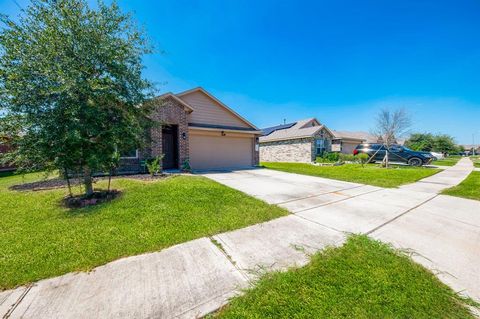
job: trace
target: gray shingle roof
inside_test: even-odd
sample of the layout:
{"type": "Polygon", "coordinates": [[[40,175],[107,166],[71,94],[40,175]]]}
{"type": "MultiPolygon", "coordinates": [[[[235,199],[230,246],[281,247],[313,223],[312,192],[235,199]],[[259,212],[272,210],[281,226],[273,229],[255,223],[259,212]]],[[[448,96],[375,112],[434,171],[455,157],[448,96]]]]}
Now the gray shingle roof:
{"type": "Polygon", "coordinates": [[[367,143],[377,143],[378,139],[377,137],[367,132],[359,131],[338,131],[334,130],[332,131],[334,134],[335,138],[340,139],[351,139],[362,140],[366,142],[367,143]]]}
{"type": "Polygon", "coordinates": [[[259,142],[265,142],[283,140],[287,140],[299,138],[310,137],[314,136],[318,131],[325,127],[321,124],[314,118],[310,118],[295,122],[293,126],[282,129],[277,129],[271,132],[270,134],[260,137],[259,142]],[[310,125],[314,122],[314,126],[310,125]]]}

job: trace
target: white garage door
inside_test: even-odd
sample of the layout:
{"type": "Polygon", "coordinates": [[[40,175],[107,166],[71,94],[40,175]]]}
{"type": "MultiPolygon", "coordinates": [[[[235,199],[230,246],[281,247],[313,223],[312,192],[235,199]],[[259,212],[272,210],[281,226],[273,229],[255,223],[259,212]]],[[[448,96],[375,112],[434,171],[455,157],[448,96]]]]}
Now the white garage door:
{"type": "Polygon", "coordinates": [[[253,137],[221,136],[220,133],[216,136],[195,133],[190,135],[189,139],[190,161],[191,168],[196,170],[207,169],[219,169],[238,168],[251,167],[253,159],[252,155],[253,151],[253,137]]]}

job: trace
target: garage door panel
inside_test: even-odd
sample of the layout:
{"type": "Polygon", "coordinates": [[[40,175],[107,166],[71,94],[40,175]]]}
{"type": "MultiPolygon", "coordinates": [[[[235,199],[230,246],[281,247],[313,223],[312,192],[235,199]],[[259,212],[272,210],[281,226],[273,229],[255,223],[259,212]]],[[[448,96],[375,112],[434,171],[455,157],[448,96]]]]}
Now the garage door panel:
{"type": "Polygon", "coordinates": [[[202,135],[192,134],[189,141],[190,147],[190,162],[192,169],[212,169],[235,168],[249,167],[252,166],[253,154],[253,138],[249,137],[214,136],[210,135],[202,135]]]}

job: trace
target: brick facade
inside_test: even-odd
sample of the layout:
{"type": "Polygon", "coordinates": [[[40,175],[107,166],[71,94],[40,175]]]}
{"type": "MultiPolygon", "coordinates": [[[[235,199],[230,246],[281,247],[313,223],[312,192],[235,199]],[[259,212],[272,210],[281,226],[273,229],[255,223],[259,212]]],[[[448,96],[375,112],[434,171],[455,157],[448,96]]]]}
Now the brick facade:
{"type": "Polygon", "coordinates": [[[325,151],[331,151],[331,141],[333,137],[329,132],[323,129],[311,137],[274,141],[260,143],[260,161],[271,162],[295,162],[310,163],[316,160],[316,148],[315,139],[325,139],[325,151]]]}
{"type": "Polygon", "coordinates": [[[303,138],[299,139],[294,139],[278,141],[266,142],[260,144],[260,161],[271,162],[299,162],[308,163],[312,162],[312,152],[313,138],[303,138]]]}
{"type": "Polygon", "coordinates": [[[120,162],[120,166],[117,173],[136,173],[140,172],[145,173],[145,168],[142,164],[143,160],[151,158],[163,154],[162,131],[163,127],[167,125],[176,125],[178,129],[177,131],[178,149],[178,161],[177,165],[179,169],[187,158],[188,160],[189,148],[189,140],[187,116],[187,112],[180,103],[168,97],[166,100],[156,100],[157,105],[151,115],[151,119],[154,120],[155,126],[150,129],[146,136],[147,139],[145,148],[138,151],[138,158],[121,158],[120,162]]]}
{"type": "MultiPolygon", "coordinates": [[[[12,150],[11,149],[7,144],[5,144],[1,143],[1,140],[0,143],[0,154],[7,153],[12,150]]],[[[15,170],[15,167],[8,165],[3,165],[3,167],[0,163],[0,172],[3,171],[10,171],[15,170]]]]}
{"type": "Polygon", "coordinates": [[[177,131],[178,147],[178,168],[181,168],[183,163],[188,159],[189,153],[189,137],[187,117],[187,112],[180,103],[170,98],[162,101],[160,99],[157,106],[150,117],[159,125],[157,125],[151,129],[149,138],[150,140],[150,147],[146,153],[151,157],[154,157],[163,154],[162,145],[162,126],[167,125],[177,125],[178,129],[177,131]]]}

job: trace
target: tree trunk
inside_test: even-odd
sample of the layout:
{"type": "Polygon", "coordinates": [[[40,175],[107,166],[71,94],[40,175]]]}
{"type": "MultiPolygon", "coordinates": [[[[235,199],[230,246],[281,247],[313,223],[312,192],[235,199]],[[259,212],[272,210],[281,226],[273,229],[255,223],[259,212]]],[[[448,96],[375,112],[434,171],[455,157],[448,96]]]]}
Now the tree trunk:
{"type": "Polygon", "coordinates": [[[85,194],[87,197],[92,195],[93,193],[93,180],[91,175],[91,171],[89,167],[84,167],[84,180],[85,194]]]}
{"type": "Polygon", "coordinates": [[[113,172],[112,172],[113,170],[111,169],[109,173],[108,185],[107,192],[110,192],[111,182],[111,180],[113,172]]]}
{"type": "Polygon", "coordinates": [[[68,172],[67,168],[64,168],[64,172],[67,183],[69,194],[70,197],[73,197],[72,190],[71,191],[71,186],[68,174],[68,172]]]}
{"type": "Polygon", "coordinates": [[[388,168],[389,162],[389,155],[388,157],[389,152],[387,149],[385,159],[385,167],[388,168]]]}

